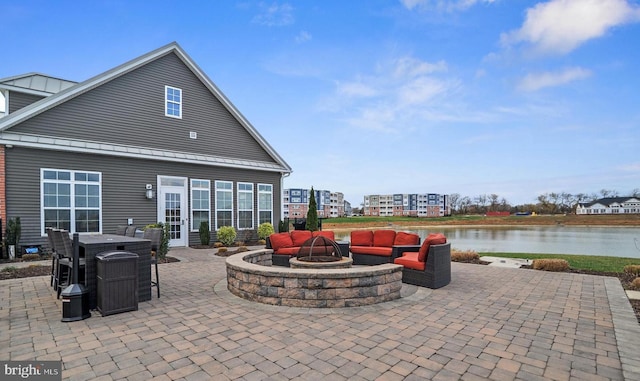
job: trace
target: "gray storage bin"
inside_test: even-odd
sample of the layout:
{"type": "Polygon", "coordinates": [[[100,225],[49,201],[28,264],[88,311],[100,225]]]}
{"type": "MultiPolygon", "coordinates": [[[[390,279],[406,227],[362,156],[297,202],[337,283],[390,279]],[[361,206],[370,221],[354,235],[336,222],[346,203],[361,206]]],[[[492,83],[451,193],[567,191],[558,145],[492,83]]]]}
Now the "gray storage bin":
{"type": "Polygon", "coordinates": [[[134,253],[126,251],[108,251],[96,255],[97,310],[104,316],[129,311],[133,311],[138,309],[138,255],[134,253]]]}

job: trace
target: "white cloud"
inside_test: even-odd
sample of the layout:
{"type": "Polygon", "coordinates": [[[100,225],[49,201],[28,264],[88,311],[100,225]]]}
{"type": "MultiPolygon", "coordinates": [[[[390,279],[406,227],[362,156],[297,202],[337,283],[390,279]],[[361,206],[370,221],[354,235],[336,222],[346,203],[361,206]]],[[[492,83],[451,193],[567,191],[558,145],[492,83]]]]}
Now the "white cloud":
{"type": "Polygon", "coordinates": [[[253,22],[259,24],[267,26],[283,26],[292,24],[294,22],[293,7],[286,3],[280,4],[274,3],[268,6],[261,2],[260,7],[260,13],[253,18],[253,22]]]}
{"type": "Polygon", "coordinates": [[[396,65],[393,75],[396,77],[415,77],[421,75],[430,74],[436,72],[442,72],[447,71],[447,64],[442,60],[435,63],[424,62],[411,57],[402,57],[396,61],[395,65],[396,65]]]}
{"type": "Polygon", "coordinates": [[[398,90],[398,99],[402,105],[408,105],[425,103],[439,95],[446,92],[448,88],[447,82],[436,79],[425,77],[421,77],[402,85],[398,90]]]}
{"type": "Polygon", "coordinates": [[[589,40],[600,37],[612,28],[627,23],[640,21],[640,7],[630,4],[625,0],[551,0],[528,9],[526,13],[526,19],[521,28],[501,35],[501,40],[503,44],[508,46],[520,43],[530,43],[537,52],[561,54],[570,52],[589,40]]]}
{"type": "Polygon", "coordinates": [[[517,86],[519,90],[528,92],[537,90],[548,87],[552,87],[561,85],[578,80],[584,79],[592,75],[592,71],[578,67],[568,68],[560,72],[548,72],[532,74],[528,74],[521,80],[517,86]]]}
{"type": "Polygon", "coordinates": [[[338,94],[343,95],[349,97],[371,97],[376,95],[377,91],[372,87],[363,83],[359,82],[350,82],[345,84],[338,83],[338,87],[337,90],[338,94]]]}
{"type": "Polygon", "coordinates": [[[353,81],[338,82],[333,96],[325,102],[325,109],[331,108],[332,112],[346,112],[353,115],[346,119],[351,126],[379,131],[393,132],[413,126],[423,124],[425,120],[443,119],[451,116],[441,115],[444,109],[442,105],[445,99],[460,87],[460,80],[443,75],[447,70],[446,61],[428,62],[409,56],[404,56],[377,66],[375,72],[367,75],[359,75],[353,81]]]}
{"type": "Polygon", "coordinates": [[[417,8],[424,9],[428,9],[435,8],[439,10],[449,12],[465,10],[473,6],[478,3],[485,3],[489,4],[494,2],[496,0],[399,0],[407,9],[412,10],[417,8]]]}
{"type": "Polygon", "coordinates": [[[298,43],[302,43],[308,41],[310,41],[312,38],[311,34],[306,31],[301,31],[295,38],[295,42],[298,43]]]}

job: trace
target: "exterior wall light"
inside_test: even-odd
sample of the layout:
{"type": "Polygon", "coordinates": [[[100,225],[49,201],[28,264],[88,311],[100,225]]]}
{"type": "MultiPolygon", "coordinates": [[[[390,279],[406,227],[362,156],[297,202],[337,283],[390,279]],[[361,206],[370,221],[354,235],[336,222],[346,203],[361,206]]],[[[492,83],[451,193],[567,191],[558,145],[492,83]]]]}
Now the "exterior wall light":
{"type": "Polygon", "coordinates": [[[145,197],[148,199],[153,199],[154,195],[154,193],[153,189],[152,184],[146,184],[146,190],[145,197]]]}

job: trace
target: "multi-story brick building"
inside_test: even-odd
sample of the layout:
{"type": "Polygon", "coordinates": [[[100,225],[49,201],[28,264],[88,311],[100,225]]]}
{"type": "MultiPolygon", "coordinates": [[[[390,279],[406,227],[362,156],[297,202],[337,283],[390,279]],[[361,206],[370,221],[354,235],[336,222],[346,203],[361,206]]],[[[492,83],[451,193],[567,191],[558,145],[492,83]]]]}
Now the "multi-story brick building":
{"type": "Polygon", "coordinates": [[[448,196],[437,194],[430,193],[426,194],[402,194],[380,195],[368,195],[364,196],[364,202],[363,215],[368,216],[404,216],[427,217],[437,217],[450,215],[450,207],[448,204],[448,196]]]}
{"type": "MultiPolygon", "coordinates": [[[[327,190],[314,190],[317,207],[318,218],[324,218],[339,217],[347,215],[345,211],[345,204],[349,204],[348,210],[350,210],[350,204],[344,200],[344,195],[340,192],[331,192],[327,190]]],[[[292,188],[283,190],[283,218],[304,218],[307,216],[310,194],[310,190],[298,188],[292,188]]]]}

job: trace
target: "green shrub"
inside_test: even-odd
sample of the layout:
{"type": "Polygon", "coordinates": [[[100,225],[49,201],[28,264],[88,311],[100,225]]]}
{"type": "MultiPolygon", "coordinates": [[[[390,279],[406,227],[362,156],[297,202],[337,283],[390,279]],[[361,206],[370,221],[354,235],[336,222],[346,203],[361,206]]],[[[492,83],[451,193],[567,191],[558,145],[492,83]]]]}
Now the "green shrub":
{"type": "Polygon", "coordinates": [[[272,224],[268,222],[267,222],[260,224],[258,228],[258,235],[259,239],[265,239],[275,232],[272,224]]]}
{"type": "Polygon", "coordinates": [[[234,227],[230,226],[223,226],[218,230],[217,235],[218,240],[224,244],[225,246],[229,246],[233,245],[234,242],[236,237],[236,231],[234,227]]]}
{"type": "Polygon", "coordinates": [[[533,261],[532,266],[533,269],[538,270],[550,271],[561,272],[565,271],[569,269],[569,264],[566,260],[562,259],[537,259],[533,261]]]}
{"type": "Polygon", "coordinates": [[[278,230],[280,233],[285,232],[289,232],[289,226],[288,222],[286,222],[282,220],[280,220],[278,226],[278,230]]]}
{"type": "Polygon", "coordinates": [[[203,221],[200,223],[199,230],[199,235],[201,244],[207,246],[210,244],[210,232],[209,225],[208,221],[203,221]]]}

